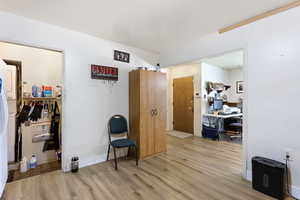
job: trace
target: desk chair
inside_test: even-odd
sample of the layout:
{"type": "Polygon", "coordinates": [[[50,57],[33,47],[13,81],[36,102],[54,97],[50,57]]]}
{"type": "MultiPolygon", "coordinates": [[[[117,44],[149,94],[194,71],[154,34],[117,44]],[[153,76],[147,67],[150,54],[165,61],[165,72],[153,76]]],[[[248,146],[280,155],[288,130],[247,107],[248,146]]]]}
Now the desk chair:
{"type": "Polygon", "coordinates": [[[109,141],[107,157],[107,162],[109,159],[110,147],[112,146],[114,153],[115,170],[118,170],[117,163],[116,149],[128,147],[128,153],[131,147],[135,147],[136,156],[136,164],[138,167],[138,156],[136,142],[128,138],[128,129],[127,122],[126,118],[121,115],[115,115],[110,118],[110,119],[108,123],[108,129],[109,141]],[[122,135],[125,134],[126,138],[112,140],[112,137],[120,137],[120,135],[122,135]]]}
{"type": "Polygon", "coordinates": [[[229,124],[228,127],[229,127],[237,131],[239,133],[236,135],[230,135],[230,139],[235,138],[241,138],[242,140],[243,133],[242,135],[243,130],[242,129],[243,127],[242,122],[242,118],[234,118],[238,121],[229,124]]]}

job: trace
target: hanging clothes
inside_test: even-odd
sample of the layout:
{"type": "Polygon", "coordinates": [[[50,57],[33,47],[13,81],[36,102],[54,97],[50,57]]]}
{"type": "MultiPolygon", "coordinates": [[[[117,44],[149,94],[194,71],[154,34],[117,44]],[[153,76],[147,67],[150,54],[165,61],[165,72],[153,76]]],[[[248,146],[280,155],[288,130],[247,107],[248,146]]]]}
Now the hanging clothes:
{"type": "Polygon", "coordinates": [[[20,123],[25,123],[23,122],[28,121],[28,117],[31,109],[31,106],[27,105],[24,105],[22,108],[21,112],[19,114],[18,119],[20,123]]]}
{"type": "Polygon", "coordinates": [[[60,130],[60,115],[58,105],[56,101],[54,107],[53,113],[54,111],[51,121],[51,128],[50,126],[51,139],[46,141],[43,148],[43,152],[51,150],[56,150],[57,152],[60,148],[59,134],[60,130]]]}
{"type": "Polygon", "coordinates": [[[33,105],[24,105],[20,113],[18,118],[20,123],[23,123],[29,120],[34,121],[38,121],[42,116],[43,106],[44,108],[43,104],[35,103],[31,104],[33,105]]]}
{"type": "Polygon", "coordinates": [[[31,114],[29,115],[29,119],[32,121],[38,121],[38,119],[40,119],[42,115],[43,105],[39,104],[35,104],[34,107],[34,108],[31,114]]]}

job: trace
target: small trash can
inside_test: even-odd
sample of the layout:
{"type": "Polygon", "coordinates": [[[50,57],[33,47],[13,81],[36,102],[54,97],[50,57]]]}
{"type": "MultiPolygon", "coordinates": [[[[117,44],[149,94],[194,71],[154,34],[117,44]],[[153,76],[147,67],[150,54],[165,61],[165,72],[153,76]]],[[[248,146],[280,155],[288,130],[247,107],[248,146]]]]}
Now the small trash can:
{"type": "Polygon", "coordinates": [[[284,178],[286,166],[285,164],[277,161],[266,158],[260,157],[253,157],[252,160],[252,185],[254,189],[265,194],[278,199],[283,200],[285,195],[284,178]]]}

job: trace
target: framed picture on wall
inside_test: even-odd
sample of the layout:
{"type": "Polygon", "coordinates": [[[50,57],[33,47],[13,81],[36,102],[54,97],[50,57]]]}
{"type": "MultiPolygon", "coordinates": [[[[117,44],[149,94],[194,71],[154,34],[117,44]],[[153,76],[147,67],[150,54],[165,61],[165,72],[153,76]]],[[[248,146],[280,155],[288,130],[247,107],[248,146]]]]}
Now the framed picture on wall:
{"type": "Polygon", "coordinates": [[[243,81],[237,81],[236,84],[236,92],[239,94],[244,92],[244,88],[243,81]]]}

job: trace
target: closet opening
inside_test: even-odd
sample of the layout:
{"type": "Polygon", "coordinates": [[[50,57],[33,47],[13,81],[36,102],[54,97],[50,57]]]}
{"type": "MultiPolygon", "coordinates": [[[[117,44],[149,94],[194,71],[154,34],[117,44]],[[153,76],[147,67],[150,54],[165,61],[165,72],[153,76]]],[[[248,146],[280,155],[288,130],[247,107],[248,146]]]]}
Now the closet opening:
{"type": "Polygon", "coordinates": [[[62,133],[61,129],[62,119],[62,106],[63,70],[63,53],[61,52],[3,42],[0,42],[0,58],[7,64],[4,68],[5,77],[4,78],[9,113],[8,134],[8,143],[7,147],[8,157],[8,182],[10,182],[56,170],[61,170],[62,133]]]}

